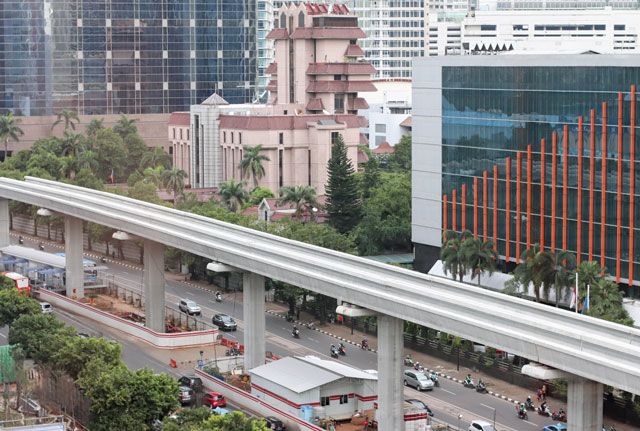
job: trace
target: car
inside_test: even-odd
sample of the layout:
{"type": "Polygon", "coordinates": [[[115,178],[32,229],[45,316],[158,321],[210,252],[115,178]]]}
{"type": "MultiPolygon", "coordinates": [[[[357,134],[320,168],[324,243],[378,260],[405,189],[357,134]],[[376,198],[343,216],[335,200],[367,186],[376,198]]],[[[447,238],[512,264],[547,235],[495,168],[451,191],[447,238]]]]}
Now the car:
{"type": "Polygon", "coordinates": [[[468,431],[496,431],[493,425],[490,423],[486,421],[482,420],[475,420],[473,421],[472,421],[468,429],[468,431]]]}
{"type": "Polygon", "coordinates": [[[285,426],[282,421],[272,416],[269,416],[264,418],[266,422],[268,428],[275,431],[285,431],[285,426]]]}
{"type": "Polygon", "coordinates": [[[198,377],[191,375],[182,375],[178,380],[179,385],[188,387],[192,389],[197,392],[201,391],[203,385],[202,380],[198,377]]]}
{"type": "Polygon", "coordinates": [[[559,422],[559,423],[552,425],[545,426],[543,429],[543,431],[565,431],[568,429],[566,424],[564,423],[559,422]]]}
{"type": "Polygon", "coordinates": [[[194,301],[186,299],[181,299],[179,302],[179,310],[189,315],[201,315],[201,307],[194,301]]]}
{"type": "Polygon", "coordinates": [[[195,398],[193,389],[187,386],[180,386],[179,389],[179,400],[181,405],[184,406],[189,405],[193,402],[195,398]]]}
{"type": "Polygon", "coordinates": [[[221,394],[217,392],[207,392],[203,398],[203,404],[212,408],[221,407],[225,407],[227,403],[225,397],[221,394]]]}
{"type": "Polygon", "coordinates": [[[404,373],[404,378],[403,382],[405,386],[410,386],[420,391],[427,390],[433,390],[434,386],[434,382],[428,377],[424,373],[418,372],[410,369],[406,369],[404,373]]]}
{"type": "Polygon", "coordinates": [[[230,413],[230,411],[221,407],[215,407],[217,408],[212,408],[211,411],[213,414],[223,416],[229,413],[230,413]]]}
{"type": "Polygon", "coordinates": [[[237,324],[232,317],[225,314],[215,314],[212,319],[212,323],[217,326],[221,330],[226,330],[233,331],[237,330],[237,324]]]}
{"type": "Polygon", "coordinates": [[[426,411],[428,415],[433,417],[434,415],[432,411],[423,401],[416,399],[407,399],[406,402],[412,404],[413,406],[426,411]]]}
{"type": "Polygon", "coordinates": [[[44,314],[53,313],[53,308],[51,304],[47,302],[41,302],[40,304],[42,313],[44,314]]]}

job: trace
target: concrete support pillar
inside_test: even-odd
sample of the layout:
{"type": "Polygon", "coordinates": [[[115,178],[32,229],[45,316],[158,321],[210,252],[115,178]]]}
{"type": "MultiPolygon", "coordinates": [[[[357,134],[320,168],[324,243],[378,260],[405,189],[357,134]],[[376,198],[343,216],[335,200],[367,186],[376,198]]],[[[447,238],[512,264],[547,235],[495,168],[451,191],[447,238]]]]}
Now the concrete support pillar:
{"type": "Polygon", "coordinates": [[[401,431],[405,429],[403,408],[404,396],[404,391],[402,378],[403,372],[403,320],[385,315],[380,315],[377,320],[378,326],[378,407],[377,415],[378,428],[383,431],[397,430],[401,431]]]}
{"type": "Polygon", "coordinates": [[[84,279],[83,256],[83,220],[70,216],[65,216],[65,278],[66,296],[72,298],[84,298],[84,279]]]}
{"type": "Polygon", "coordinates": [[[567,421],[568,431],[601,431],[603,426],[603,384],[576,376],[570,376],[568,379],[568,394],[567,421]]]}
{"type": "Polygon", "coordinates": [[[143,262],[144,266],[143,273],[144,295],[145,317],[145,326],[157,332],[165,333],[165,290],[164,267],[164,253],[165,245],[146,239],[144,241],[144,257],[143,262]]]}
{"type": "Polygon", "coordinates": [[[9,199],[0,199],[0,247],[5,247],[10,245],[10,238],[9,234],[10,228],[9,199]]]}
{"type": "Polygon", "coordinates": [[[249,369],[265,364],[265,281],[263,276],[254,273],[246,272],[243,275],[243,316],[245,325],[244,332],[244,357],[245,369],[249,369]]]}

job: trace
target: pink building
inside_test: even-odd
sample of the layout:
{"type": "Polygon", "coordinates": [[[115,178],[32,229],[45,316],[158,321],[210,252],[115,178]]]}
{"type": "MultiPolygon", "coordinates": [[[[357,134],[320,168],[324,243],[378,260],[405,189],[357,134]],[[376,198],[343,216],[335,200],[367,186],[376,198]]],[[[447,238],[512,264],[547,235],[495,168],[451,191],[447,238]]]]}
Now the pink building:
{"type": "Polygon", "coordinates": [[[168,125],[169,155],[171,155],[173,164],[175,168],[184,170],[189,176],[185,180],[185,185],[189,186],[190,170],[190,113],[188,112],[174,112],[169,116],[168,125]]]}
{"type": "Polygon", "coordinates": [[[312,185],[320,195],[324,194],[327,180],[327,163],[330,157],[332,144],[340,134],[348,149],[348,156],[357,167],[357,147],[363,140],[359,129],[367,124],[365,118],[357,115],[358,109],[366,109],[368,105],[357,93],[377,90],[370,80],[375,69],[361,58],[364,54],[357,44],[357,39],[365,37],[365,33],[358,27],[357,18],[346,6],[336,4],[332,6],[300,3],[296,5],[292,3],[278,10],[275,29],[267,36],[275,42],[275,61],[267,68],[273,79],[269,83],[270,99],[268,105],[229,105],[216,94],[191,109],[192,146],[191,151],[191,183],[193,187],[217,187],[221,181],[243,179],[238,165],[243,156],[243,146],[261,145],[269,161],[264,163],[265,175],[258,183],[275,191],[284,186],[312,185]]]}

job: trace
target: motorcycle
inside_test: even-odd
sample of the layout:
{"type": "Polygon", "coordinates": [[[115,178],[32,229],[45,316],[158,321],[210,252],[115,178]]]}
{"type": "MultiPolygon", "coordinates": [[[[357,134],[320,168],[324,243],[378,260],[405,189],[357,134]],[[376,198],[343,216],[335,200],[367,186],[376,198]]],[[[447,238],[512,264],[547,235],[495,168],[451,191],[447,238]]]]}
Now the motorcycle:
{"type": "Polygon", "coordinates": [[[484,383],[479,383],[476,387],[476,391],[480,393],[486,393],[487,391],[486,387],[484,383]]]}
{"type": "Polygon", "coordinates": [[[361,349],[363,350],[367,350],[369,349],[369,345],[367,340],[365,339],[363,339],[361,343],[361,349]]]}
{"type": "Polygon", "coordinates": [[[18,240],[19,244],[23,244],[24,242],[24,240],[22,236],[19,236],[18,240]]]}
{"type": "Polygon", "coordinates": [[[469,388],[474,389],[476,386],[473,381],[473,379],[465,379],[463,382],[463,386],[469,388]]]}
{"type": "Polygon", "coordinates": [[[215,295],[215,298],[216,302],[222,302],[222,297],[221,293],[217,292],[215,295]]]}
{"type": "Polygon", "coordinates": [[[536,409],[535,406],[531,400],[530,399],[525,402],[525,408],[532,411],[536,409]]]}
{"type": "Polygon", "coordinates": [[[38,247],[40,251],[44,251],[45,248],[43,243],[39,243],[39,246],[38,247]]]}
{"type": "Polygon", "coordinates": [[[416,362],[413,367],[415,371],[422,372],[424,371],[424,367],[418,362],[416,362]]]}
{"type": "Polygon", "coordinates": [[[518,418],[523,420],[527,420],[528,417],[527,412],[526,410],[521,410],[517,407],[516,406],[517,414],[518,418]]]}
{"type": "Polygon", "coordinates": [[[437,373],[433,372],[429,375],[430,380],[432,380],[434,384],[434,386],[439,387],[439,382],[437,373]]]}
{"type": "Polygon", "coordinates": [[[338,349],[334,346],[332,346],[330,350],[330,356],[333,358],[339,358],[339,354],[338,349]]]}
{"type": "Polygon", "coordinates": [[[240,350],[234,347],[228,349],[225,353],[226,356],[240,356],[241,354],[240,350]]]}
{"type": "Polygon", "coordinates": [[[346,356],[346,350],[345,346],[341,343],[338,348],[338,353],[343,356],[346,356]]]}
{"type": "Polygon", "coordinates": [[[553,420],[561,422],[565,422],[567,421],[567,417],[565,412],[563,411],[559,411],[561,412],[553,412],[551,416],[553,420]]]}
{"type": "Polygon", "coordinates": [[[295,338],[300,338],[300,332],[298,328],[294,328],[292,332],[292,336],[295,338]]]}
{"type": "Polygon", "coordinates": [[[407,366],[412,367],[414,364],[414,360],[413,362],[412,358],[411,358],[407,356],[404,360],[404,365],[407,366]]]}
{"type": "Polygon", "coordinates": [[[545,416],[547,417],[551,417],[551,413],[552,414],[547,405],[543,408],[542,406],[539,406],[536,410],[539,415],[545,416]]]}

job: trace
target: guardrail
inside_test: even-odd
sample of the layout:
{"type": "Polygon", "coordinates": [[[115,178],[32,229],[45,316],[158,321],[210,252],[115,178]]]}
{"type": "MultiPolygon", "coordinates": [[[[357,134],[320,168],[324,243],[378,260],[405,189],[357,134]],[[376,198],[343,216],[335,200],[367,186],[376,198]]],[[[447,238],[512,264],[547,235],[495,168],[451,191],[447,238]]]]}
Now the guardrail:
{"type": "Polygon", "coordinates": [[[0,178],[0,196],[49,208],[59,212],[116,228],[237,267],[366,307],[373,310],[482,343],[594,380],[640,394],[640,370],[637,366],[637,359],[640,355],[640,331],[581,315],[564,311],[445,279],[434,277],[297,242],[200,216],[123,197],[55,182],[28,177],[26,182],[0,178]]]}

